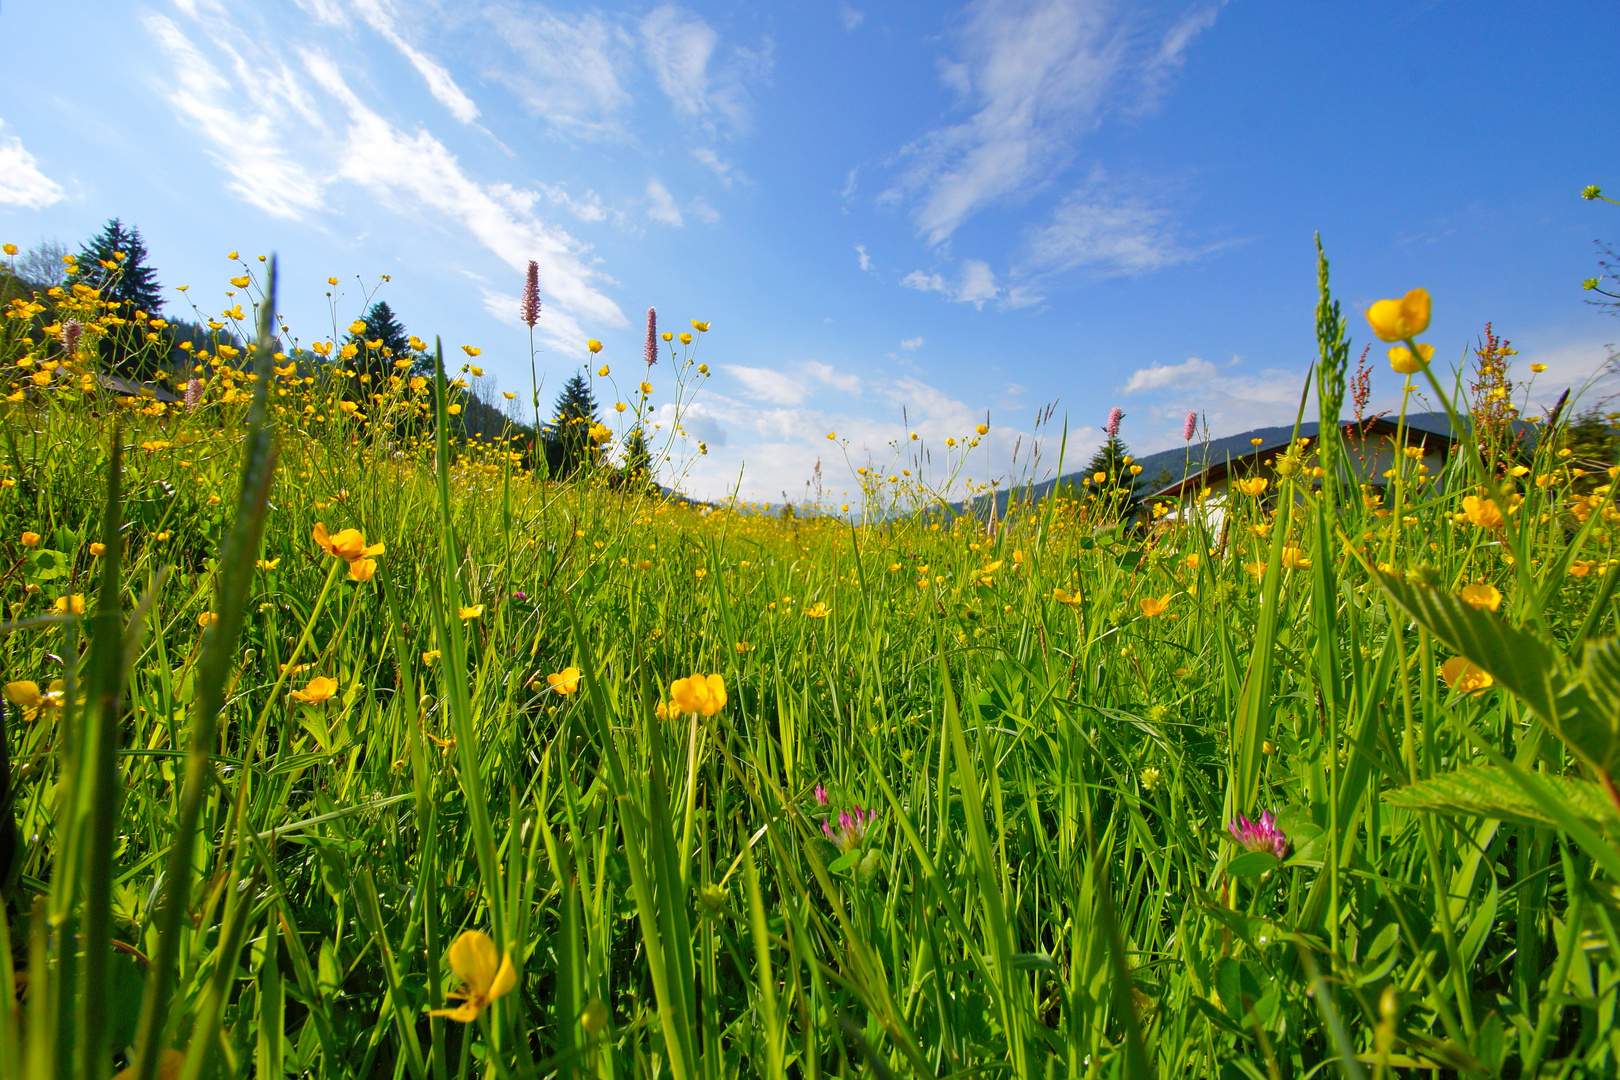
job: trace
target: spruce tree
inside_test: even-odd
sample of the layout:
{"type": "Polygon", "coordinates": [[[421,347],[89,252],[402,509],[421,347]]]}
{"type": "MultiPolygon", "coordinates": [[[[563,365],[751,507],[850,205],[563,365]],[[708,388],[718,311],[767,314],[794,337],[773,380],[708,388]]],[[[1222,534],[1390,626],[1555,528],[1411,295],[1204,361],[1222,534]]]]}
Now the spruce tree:
{"type": "Polygon", "coordinates": [[[139,309],[151,316],[159,315],[163,304],[155,270],[146,264],[148,253],[138,228],[126,227],[117,217],[109,221],[100,234],[88,241],[78,255],[76,281],[101,290],[103,299],[129,305],[131,309],[139,309]]]}
{"type": "Polygon", "coordinates": [[[588,382],[582,373],[576,372],[565,385],[555,402],[553,418],[546,428],[544,438],[548,466],[553,477],[567,478],[587,462],[594,447],[588,436],[589,427],[598,421],[594,399],[588,382]]]}
{"type": "Polygon", "coordinates": [[[629,433],[624,442],[624,462],[620,470],[620,486],[628,490],[646,490],[654,486],[651,456],[645,433],[639,425],[629,433]]]}
{"type": "Polygon", "coordinates": [[[110,326],[99,342],[100,361],[109,370],[134,379],[150,378],[166,357],[167,347],[148,348],[146,336],[149,328],[148,320],[158,317],[163,304],[155,270],[146,264],[148,253],[138,229],[126,226],[116,217],[78,253],[74,281],[100,290],[102,299],[113,304],[108,313],[127,321],[122,325],[110,326]]]}
{"type": "Polygon", "coordinates": [[[373,382],[384,383],[389,375],[396,374],[394,362],[402,358],[411,360],[413,373],[432,374],[431,360],[411,349],[409,342],[410,336],[387,302],[379,300],[372,304],[360,321],[366,324],[363,332],[351,332],[343,344],[355,346],[357,352],[350,365],[358,372],[371,375],[373,382]],[[417,371],[425,365],[426,371],[417,371]]]}
{"type": "Polygon", "coordinates": [[[1135,477],[1129,472],[1130,450],[1117,434],[1109,437],[1094,454],[1083,471],[1082,488],[1121,509],[1130,506],[1134,500],[1135,477]],[[1104,479],[1098,480],[1100,474],[1104,479]]]}

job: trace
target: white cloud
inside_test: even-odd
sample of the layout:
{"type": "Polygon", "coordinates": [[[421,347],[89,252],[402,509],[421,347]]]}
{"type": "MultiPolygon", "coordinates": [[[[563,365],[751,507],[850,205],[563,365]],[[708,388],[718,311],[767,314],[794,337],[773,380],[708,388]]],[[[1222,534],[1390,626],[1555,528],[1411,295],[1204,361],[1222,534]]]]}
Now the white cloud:
{"type": "Polygon", "coordinates": [[[925,343],[925,339],[920,336],[912,338],[905,339],[900,342],[900,348],[908,350],[915,350],[921,348],[925,343]]]}
{"type": "Polygon", "coordinates": [[[812,392],[812,382],[827,386],[847,397],[859,397],[863,390],[863,381],[859,376],[839,371],[832,366],[818,361],[805,361],[796,365],[801,373],[798,377],[773,369],[724,364],[723,369],[742,384],[744,395],[755,400],[783,406],[795,406],[804,401],[812,392]]]}
{"type": "MultiPolygon", "coordinates": [[[[872,382],[869,398],[884,415],[876,416],[854,411],[848,398],[832,399],[830,408],[818,408],[805,401],[771,401],[750,393],[738,399],[707,389],[700,400],[706,416],[728,432],[741,436],[719,451],[711,439],[709,456],[698,459],[681,484],[683,489],[703,498],[724,498],[737,488],[744,499],[768,500],[816,498],[815,477],[820,476],[823,505],[835,510],[842,503],[860,504],[855,467],[870,466],[885,475],[909,469],[932,484],[944,481],[944,439],[968,436],[985,412],[917,379],[872,382]],[[838,433],[836,445],[825,438],[829,430],[838,433]],[[923,437],[919,443],[907,438],[912,431],[923,437]]],[[[1056,460],[1030,458],[1031,432],[994,421],[966,474],[981,482],[987,475],[1003,477],[1003,487],[1026,470],[1038,479],[1052,475],[1056,460]],[[1022,451],[1014,463],[1013,451],[1022,441],[1022,451]]],[[[1087,442],[1097,435],[1092,428],[1070,429],[1071,441],[1087,442]]],[[[948,498],[960,497],[960,488],[947,492],[948,498]]]]}
{"type": "Polygon", "coordinates": [[[610,326],[627,325],[618,306],[599,289],[610,280],[585,261],[586,248],[562,230],[541,221],[532,212],[540,194],[501,183],[480,184],[465,173],[454,154],[424,129],[409,135],[398,130],[357,98],[331,60],[319,53],[304,53],[306,67],[315,82],[344,105],[350,120],[337,177],[355,182],[396,211],[407,214],[429,213],[457,225],[514,270],[523,271],[531,259],[539,263],[541,289],[568,318],[583,318],[610,326]]]}
{"type": "Polygon", "coordinates": [[[977,307],[982,307],[984,301],[995,298],[1000,291],[993,273],[987,264],[978,260],[968,259],[963,262],[962,280],[955,298],[958,302],[973,303],[977,307]]]}
{"type": "Polygon", "coordinates": [[[1152,85],[1155,97],[1197,34],[1213,23],[1216,8],[1206,7],[1181,19],[1145,54],[1139,16],[1107,0],[975,0],[967,9],[955,36],[958,56],[940,63],[940,78],[969,113],[967,119],[935,127],[900,151],[909,164],[885,197],[893,202],[915,195],[914,217],[919,231],[931,246],[943,243],[970,217],[997,203],[1024,200],[1070,165],[1081,137],[1101,124],[1130,84],[1152,85]]]}
{"type": "Polygon", "coordinates": [[[683,226],[684,222],[682,215],[669,191],[658,179],[654,178],[647,183],[646,192],[649,203],[647,212],[649,217],[658,222],[677,227],[683,226]]]}
{"type": "Polygon", "coordinates": [[[913,271],[901,280],[902,286],[921,291],[934,291],[942,293],[954,302],[972,303],[981,309],[985,301],[996,298],[1001,292],[993,272],[987,264],[979,260],[963,259],[961,276],[957,284],[950,284],[940,273],[927,274],[920,270],[913,271]]]}
{"type": "Polygon", "coordinates": [[[839,372],[830,365],[814,361],[807,361],[802,366],[806,373],[820,382],[848,395],[859,396],[862,391],[862,380],[854,374],[839,372]]]}
{"type": "Polygon", "coordinates": [[[36,160],[17,137],[0,135],[0,204],[16,206],[26,209],[40,209],[61,200],[63,196],[63,189],[40,170],[36,160]]]}
{"type": "Polygon", "coordinates": [[[455,81],[444,66],[409,43],[398,30],[389,0],[352,0],[365,21],[404,56],[424,79],[433,95],[461,123],[471,124],[479,114],[477,106],[455,81]]]}
{"type": "Polygon", "coordinates": [[[737,365],[723,365],[723,369],[739,381],[748,397],[778,405],[797,405],[808,395],[808,389],[802,382],[775,370],[737,365]]]}
{"type": "Polygon", "coordinates": [[[838,7],[841,23],[846,31],[852,31],[858,28],[864,20],[864,12],[854,9],[844,0],[840,0],[838,7]]]}
{"type": "Polygon", "coordinates": [[[746,84],[767,77],[772,65],[771,44],[767,39],[758,51],[736,46],[719,63],[713,63],[720,35],[706,22],[694,14],[667,3],[646,14],[639,26],[644,54],[658,84],[678,114],[701,122],[712,129],[717,118],[738,132],[746,129],[752,117],[752,99],[746,84]]]}
{"type": "Polygon", "coordinates": [[[622,220],[623,213],[615,210],[611,211],[603,205],[599,196],[593,191],[587,191],[583,198],[577,200],[569,194],[563,184],[550,185],[538,183],[537,188],[552,204],[561,206],[577,219],[586,222],[599,222],[611,217],[622,220]]]}
{"type": "Polygon", "coordinates": [[[1099,170],[1090,179],[1064,197],[1046,224],[1030,231],[1025,238],[1021,271],[1041,277],[1087,267],[1112,276],[1148,273],[1204,253],[1188,250],[1176,241],[1167,223],[1168,214],[1138,196],[1113,190],[1099,170]]]}
{"type": "Polygon", "coordinates": [[[951,292],[941,275],[937,273],[927,274],[920,270],[915,270],[905,276],[901,281],[902,286],[921,291],[936,291],[944,293],[951,292]]]}
{"type": "Polygon", "coordinates": [[[1184,65],[1186,51],[1201,33],[1214,27],[1219,10],[1227,0],[1217,0],[1207,6],[1188,11],[1167,30],[1161,39],[1158,49],[1145,65],[1141,74],[1142,98],[1137,111],[1153,107],[1162,95],[1170,78],[1184,65]]]}
{"type": "Polygon", "coordinates": [[[1154,364],[1149,367],[1136,370],[1119,390],[1124,394],[1134,394],[1213,378],[1218,373],[1214,364],[1193,356],[1180,364],[1172,365],[1154,364]]]}
{"type": "Polygon", "coordinates": [[[747,182],[747,177],[738,170],[733,163],[722,160],[714,150],[704,147],[692,149],[692,157],[701,164],[712,171],[723,187],[729,189],[738,181],[747,182]]]}
{"type": "MultiPolygon", "coordinates": [[[[1298,406],[1305,373],[1269,368],[1250,375],[1242,372],[1236,356],[1229,365],[1218,365],[1194,356],[1176,365],[1156,364],[1135,370],[1118,392],[1125,395],[1146,394],[1149,402],[1133,410],[1127,428],[1138,433],[1129,437],[1134,447],[1143,454],[1181,444],[1181,426],[1188,410],[1199,411],[1217,436],[1234,434],[1257,427],[1290,423],[1298,406]],[[1142,435],[1143,428],[1157,429],[1142,435]]],[[[1307,417],[1314,415],[1314,406],[1308,408],[1307,417]]]]}
{"type": "Polygon", "coordinates": [[[624,28],[594,12],[574,16],[550,11],[543,7],[497,2],[484,5],[481,12],[490,27],[516,58],[513,65],[486,57],[487,75],[513,90],[533,114],[561,133],[593,140],[616,140],[628,138],[621,116],[634,102],[625,84],[635,65],[635,39],[624,28]]]}
{"type": "Polygon", "coordinates": [[[858,255],[858,261],[859,269],[868,272],[872,271],[873,267],[873,263],[864,245],[856,245],[855,249],[858,255]]]}
{"type": "Polygon", "coordinates": [[[232,23],[212,17],[202,23],[208,45],[206,56],[171,19],[148,11],[142,21],[173,63],[174,77],[167,85],[168,99],[182,118],[212,143],[208,153],[231,177],[226,186],[249,203],[277,217],[298,219],[323,205],[321,181],[289,152],[289,129],[296,123],[318,139],[325,126],[297,73],[278,58],[258,54],[251,42],[232,23]],[[231,77],[210,59],[217,56],[231,77]]]}

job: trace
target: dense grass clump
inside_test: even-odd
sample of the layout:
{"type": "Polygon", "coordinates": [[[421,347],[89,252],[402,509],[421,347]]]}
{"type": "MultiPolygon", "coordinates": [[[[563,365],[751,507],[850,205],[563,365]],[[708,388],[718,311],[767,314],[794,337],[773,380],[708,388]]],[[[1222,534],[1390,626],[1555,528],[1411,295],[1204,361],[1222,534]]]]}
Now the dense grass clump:
{"type": "MultiPolygon", "coordinates": [[[[1441,475],[1394,453],[1389,476],[1357,475],[1337,421],[1349,345],[1322,266],[1320,438],[1295,443],[1219,498],[1128,514],[1114,495],[1017,501],[995,521],[954,515],[905,470],[863,466],[865,507],[789,516],[687,502],[627,476],[611,455],[633,429],[657,440],[647,459],[670,476],[682,438],[641,387],[585,467],[557,482],[525,441],[460,435],[458,374],[351,376],[330,342],[296,354],[262,293],[249,353],[198,341],[187,406],[111,391],[87,358],[105,312],[93,290],[62,289],[7,310],[0,359],[14,373],[0,450],[6,715],[0,824],[0,994],[0,1076],[471,1076],[1153,1076],[1613,1075],[1620,1067],[1616,996],[1620,652],[1616,652],[1613,463],[1572,452],[1559,416],[1528,426],[1492,397],[1450,392],[1419,362],[1412,295],[1401,302],[1407,364],[1464,435],[1441,475]]],[[[665,372],[686,400],[705,369],[674,345],[665,372]]]]}

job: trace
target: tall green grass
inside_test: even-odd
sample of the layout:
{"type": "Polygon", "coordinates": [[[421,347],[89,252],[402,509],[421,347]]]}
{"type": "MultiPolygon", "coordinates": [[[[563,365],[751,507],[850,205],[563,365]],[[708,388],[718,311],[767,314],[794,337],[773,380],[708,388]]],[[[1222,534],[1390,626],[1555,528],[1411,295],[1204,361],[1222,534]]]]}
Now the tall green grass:
{"type": "MultiPolygon", "coordinates": [[[[1219,528],[1196,506],[1177,525],[1135,525],[1084,501],[1018,506],[993,528],[924,506],[916,514],[776,517],[689,505],[583,478],[560,483],[524,473],[510,451],[451,439],[455,374],[437,363],[431,421],[410,429],[317,420],[274,356],[273,290],[262,305],[253,375],[194,410],[157,410],[56,384],[7,405],[0,532],[5,559],[4,681],[64,682],[60,700],[8,708],[5,794],[19,831],[0,939],[1,1076],[467,1077],[1209,1076],[1614,1075],[1619,813],[1608,773],[1620,751],[1611,498],[1601,463],[1560,457],[1556,427],[1522,450],[1526,475],[1490,473],[1473,450],[1457,455],[1440,487],[1402,467],[1381,503],[1364,497],[1335,438],[1348,344],[1323,263],[1318,321],[1325,442],[1280,457],[1265,495],[1237,498],[1219,528]],[[449,946],[468,929],[484,932],[520,971],[517,987],[468,1024],[427,1015],[460,988],[449,946]],[[316,521],[387,543],[372,578],[356,581],[311,538],[316,521]],[[710,717],[669,708],[670,683],[693,673],[722,675],[729,701],[710,717]],[[1287,856],[1243,850],[1225,826],[1272,809],[1288,838],[1287,856]],[[877,815],[858,843],[835,845],[822,823],[859,806],[877,815]],[[1495,681],[1465,694],[1439,675],[1458,654],[1495,681]],[[1463,498],[1515,503],[1501,527],[1474,524],[1463,498]],[[1493,612],[1456,598],[1477,581],[1506,597],[1493,612]],[[319,675],[338,687],[319,704],[293,698],[319,675]]],[[[1,359],[55,355],[9,326],[1,359]]],[[[1468,404],[1435,380],[1426,391],[1467,418],[1468,404]]]]}

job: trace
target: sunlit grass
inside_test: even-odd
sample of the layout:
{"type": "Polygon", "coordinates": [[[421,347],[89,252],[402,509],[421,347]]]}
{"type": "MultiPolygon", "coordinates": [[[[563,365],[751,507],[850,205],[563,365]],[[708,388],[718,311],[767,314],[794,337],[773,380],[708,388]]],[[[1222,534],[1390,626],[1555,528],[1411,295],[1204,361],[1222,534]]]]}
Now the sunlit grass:
{"type": "MultiPolygon", "coordinates": [[[[907,438],[889,467],[850,462],[862,502],[784,514],[694,503],[613,479],[618,426],[594,465],[563,483],[538,473],[522,439],[452,439],[457,369],[366,387],[340,365],[298,366],[261,302],[256,366],[211,342],[191,407],[118,399],[61,342],[70,317],[82,339],[107,311],[72,289],[6,320],[0,361],[16,373],[0,457],[10,804],[18,829],[0,951],[0,986],[22,1006],[0,1012],[0,1076],[107,1076],[130,1061],[146,1075],[503,1076],[1141,1075],[1295,1077],[1441,1067],[1475,1075],[1609,1075],[1616,1063],[1613,807],[1604,736],[1535,685],[1620,701],[1582,647],[1614,632],[1613,463],[1570,452],[1560,428],[1525,440],[1511,424],[1431,477],[1406,454],[1370,489],[1312,440],[1293,444],[1223,506],[1192,500],[1173,520],[1122,519],[1117,500],[1073,494],[1014,505],[993,523],[949,511],[982,428],[939,450],[940,470],[907,438]]],[[[1344,343],[1323,271],[1322,352],[1342,396],[1344,343]]],[[[665,369],[685,402],[706,373],[680,352],[665,369]]],[[[630,416],[654,424],[638,371],[630,416]]]]}

